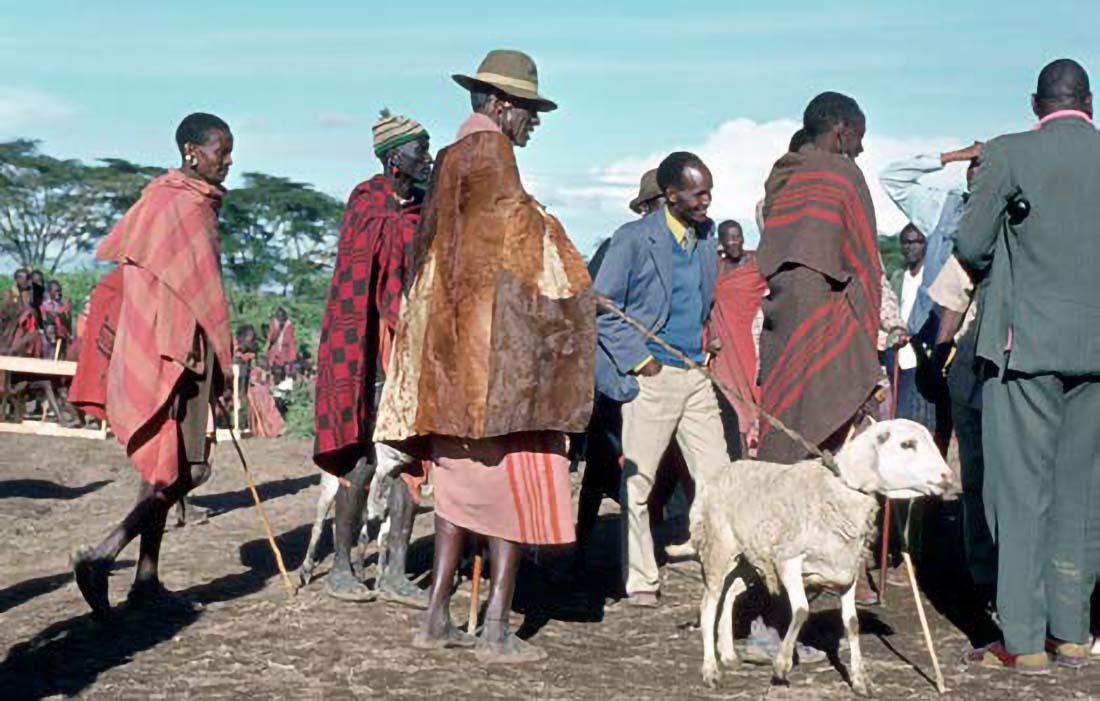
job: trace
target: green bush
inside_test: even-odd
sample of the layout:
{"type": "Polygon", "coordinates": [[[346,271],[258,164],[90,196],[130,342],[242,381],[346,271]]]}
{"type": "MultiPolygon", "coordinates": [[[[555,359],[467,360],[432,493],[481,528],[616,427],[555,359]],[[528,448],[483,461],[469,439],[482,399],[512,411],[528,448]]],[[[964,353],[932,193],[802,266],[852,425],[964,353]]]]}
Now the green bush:
{"type": "Polygon", "coordinates": [[[294,438],[312,438],[314,434],[314,400],[312,392],[307,383],[303,381],[297,381],[294,389],[286,398],[288,406],[285,417],[286,429],[284,435],[294,438]]]}

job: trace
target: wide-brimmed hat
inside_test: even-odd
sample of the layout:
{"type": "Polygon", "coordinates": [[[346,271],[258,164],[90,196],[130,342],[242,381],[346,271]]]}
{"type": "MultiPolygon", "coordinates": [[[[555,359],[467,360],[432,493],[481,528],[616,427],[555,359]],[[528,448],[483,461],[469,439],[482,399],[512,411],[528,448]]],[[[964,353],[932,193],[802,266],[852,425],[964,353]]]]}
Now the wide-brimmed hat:
{"type": "Polygon", "coordinates": [[[638,194],[628,205],[633,212],[641,214],[641,205],[648,201],[663,195],[663,194],[657,182],[657,169],[651,169],[643,174],[640,181],[639,190],[638,194]]]}
{"type": "Polygon", "coordinates": [[[478,67],[475,75],[454,74],[452,78],[460,85],[468,90],[490,87],[509,95],[534,103],[536,111],[551,111],[557,108],[557,104],[538,93],[538,78],[536,65],[531,57],[521,51],[498,49],[489,52],[478,67]]]}

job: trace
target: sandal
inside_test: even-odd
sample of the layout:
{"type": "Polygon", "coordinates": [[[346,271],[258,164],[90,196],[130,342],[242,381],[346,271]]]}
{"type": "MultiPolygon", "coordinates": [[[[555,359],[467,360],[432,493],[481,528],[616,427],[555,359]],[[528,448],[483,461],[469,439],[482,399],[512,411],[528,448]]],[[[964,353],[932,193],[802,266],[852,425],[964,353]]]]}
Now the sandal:
{"type": "Polygon", "coordinates": [[[1050,661],[1045,652],[1041,653],[1023,654],[1018,655],[1008,652],[1002,642],[996,642],[981,648],[977,648],[969,654],[969,661],[985,668],[1008,670],[1023,675],[1046,675],[1051,673],[1052,669],[1050,661]]]}

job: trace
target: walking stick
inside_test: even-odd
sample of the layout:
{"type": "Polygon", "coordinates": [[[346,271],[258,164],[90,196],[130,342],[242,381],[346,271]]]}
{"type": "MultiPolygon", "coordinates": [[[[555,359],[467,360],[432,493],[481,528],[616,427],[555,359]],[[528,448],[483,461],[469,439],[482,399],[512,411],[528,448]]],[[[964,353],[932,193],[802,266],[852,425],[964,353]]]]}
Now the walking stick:
{"type": "Polygon", "coordinates": [[[483,564],[483,560],[480,545],[476,536],[474,536],[473,541],[474,553],[470,603],[469,612],[469,619],[467,627],[468,634],[472,636],[475,634],[478,619],[479,607],[479,590],[483,564]]]}
{"type": "MultiPolygon", "coordinates": [[[[888,565],[889,536],[891,519],[891,500],[886,497],[883,518],[883,532],[880,555],[879,600],[881,605],[886,606],[886,581],[888,565]]],[[[891,419],[896,418],[898,403],[898,386],[899,368],[897,354],[895,350],[893,361],[891,409],[891,419]]]]}
{"type": "MultiPolygon", "coordinates": [[[[238,456],[265,533],[271,549],[274,555],[278,569],[288,592],[289,597],[293,598],[296,593],[296,589],[293,584],[287,571],[279,548],[276,542],[273,531],[253,481],[244,455],[233,429],[229,428],[230,437],[238,456]]],[[[228,413],[223,403],[219,399],[218,406],[224,416],[229,419],[228,413]]]]}
{"type": "Polygon", "coordinates": [[[944,681],[928,623],[925,613],[917,582],[915,570],[909,553],[903,549],[902,557],[906,567],[924,637],[925,642],[932,660],[937,690],[940,694],[945,694],[947,690],[944,681]]]}

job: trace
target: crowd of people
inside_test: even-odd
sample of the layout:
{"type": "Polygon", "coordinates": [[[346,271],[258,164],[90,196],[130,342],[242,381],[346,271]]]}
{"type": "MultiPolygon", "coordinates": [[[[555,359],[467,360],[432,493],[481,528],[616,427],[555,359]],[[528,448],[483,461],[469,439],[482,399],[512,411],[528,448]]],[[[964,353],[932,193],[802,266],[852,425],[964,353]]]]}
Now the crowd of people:
{"type": "MultiPolygon", "coordinates": [[[[484,664],[542,660],[547,653],[513,633],[508,621],[518,571],[526,546],[578,543],[578,566],[603,496],[618,499],[622,515],[622,601],[641,610],[662,606],[660,561],[651,526],[677,497],[691,501],[693,476],[738,468],[738,458],[790,464],[836,450],[875,418],[899,416],[925,425],[945,454],[954,434],[962,463],[962,507],[969,574],[1004,635],[974,651],[974,662],[1026,674],[1088,663],[1089,599],[1100,568],[1100,472],[1092,401],[1100,396],[1100,350],[1088,262],[1100,256],[1100,137],[1094,128],[1088,75],[1078,63],[1064,58],[1042,68],[1032,100],[1035,129],[892,164],[878,177],[909,222],[899,234],[905,267],[888,280],[880,255],[874,204],[859,166],[868,119],[853,97],[827,91],[811,99],[787,152],[778,155],[758,206],[759,248],[746,251],[742,224],[708,218],[714,179],[701,157],[678,150],[644,175],[630,209],[640,216],[616,230],[587,266],[558,220],[524,189],[514,153],[557,105],[541,93],[534,61],[519,51],[494,50],[473,73],[453,76],[469,96],[472,112],[433,160],[427,130],[413,119],[384,112],[372,132],[382,171],[353,189],[343,219],[317,357],[315,392],[315,464],[340,478],[335,520],[335,560],[326,587],[337,598],[362,602],[376,597],[427,610],[412,643],[422,649],[471,647],[484,664]],[[386,573],[369,589],[351,566],[369,484],[378,471],[400,477],[386,495],[392,520],[386,573]],[[488,550],[490,589],[481,635],[476,639],[452,623],[449,606],[458,562],[471,545],[488,550]],[[404,557],[422,487],[428,478],[434,487],[434,548],[430,588],[423,591],[405,576],[404,557]],[[954,163],[967,164],[968,191],[938,190],[921,179],[954,163]],[[584,458],[578,523],[571,512],[570,456],[584,458]]],[[[230,126],[211,114],[185,117],[175,134],[182,165],[155,180],[99,247],[97,258],[120,264],[92,297],[89,334],[109,329],[116,342],[84,347],[69,399],[87,411],[108,417],[144,484],[134,508],[103,541],[74,555],[76,582],[96,616],[111,616],[106,583],[113,559],[136,536],[142,541],[131,600],[167,596],[156,571],[167,508],[205,479],[210,454],[205,424],[232,358],[251,366],[250,405],[262,432],[277,432],[277,372],[296,362],[294,327],[280,308],[260,352],[251,326],[231,337],[217,258],[217,210],[234,150],[230,126]]],[[[773,657],[783,611],[770,611],[754,626],[749,645],[773,657]]],[[[864,567],[858,579],[863,603],[874,603],[874,583],[864,567]]],[[[908,548],[920,529],[913,505],[903,531],[908,548]]]]}
{"type": "MultiPolygon", "coordinates": [[[[55,360],[73,358],[80,351],[76,340],[80,335],[83,317],[78,317],[74,328],[71,302],[65,299],[62,284],[56,280],[45,281],[43,271],[20,268],[13,273],[13,283],[0,300],[0,355],[55,360]]],[[[21,421],[27,413],[28,404],[34,413],[41,412],[44,417],[52,414],[58,424],[71,425],[77,422],[75,413],[66,401],[66,385],[61,381],[0,371],[0,421],[21,421]]]]}

